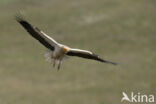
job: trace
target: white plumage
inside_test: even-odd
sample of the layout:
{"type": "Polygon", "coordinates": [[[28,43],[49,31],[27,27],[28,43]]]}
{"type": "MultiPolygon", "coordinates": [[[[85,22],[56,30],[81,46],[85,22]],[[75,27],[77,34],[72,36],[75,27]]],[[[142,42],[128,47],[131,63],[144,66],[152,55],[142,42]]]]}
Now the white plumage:
{"type": "Polygon", "coordinates": [[[96,60],[101,62],[108,63],[115,65],[116,65],[116,63],[108,61],[105,60],[101,58],[97,55],[89,51],[85,50],[69,48],[69,47],[64,45],[57,42],[52,38],[36,27],[33,26],[27,21],[20,16],[17,16],[16,18],[17,22],[19,22],[27,31],[30,35],[36,39],[47,48],[50,49],[46,52],[45,56],[47,61],[54,64],[53,65],[55,68],[55,64],[57,61],[58,65],[58,69],[60,69],[60,67],[62,63],[62,62],[66,56],[76,56],[89,59],[96,60]]]}

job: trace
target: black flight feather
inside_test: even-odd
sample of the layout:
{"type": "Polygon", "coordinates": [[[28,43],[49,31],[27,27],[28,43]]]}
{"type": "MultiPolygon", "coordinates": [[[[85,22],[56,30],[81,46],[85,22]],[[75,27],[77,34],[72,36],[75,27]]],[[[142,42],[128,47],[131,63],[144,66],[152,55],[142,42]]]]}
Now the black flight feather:
{"type": "Polygon", "coordinates": [[[16,21],[20,23],[27,31],[30,35],[36,39],[46,47],[51,50],[53,51],[54,49],[54,47],[47,42],[40,34],[41,34],[41,30],[40,30],[36,27],[33,26],[21,16],[16,16],[16,21]]]}

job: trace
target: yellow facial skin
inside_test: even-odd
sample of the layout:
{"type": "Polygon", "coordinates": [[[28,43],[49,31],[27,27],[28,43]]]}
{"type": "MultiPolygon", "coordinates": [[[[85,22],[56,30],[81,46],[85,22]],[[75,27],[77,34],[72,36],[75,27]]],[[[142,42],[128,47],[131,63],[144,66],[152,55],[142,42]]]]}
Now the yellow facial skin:
{"type": "Polygon", "coordinates": [[[67,52],[68,52],[69,49],[66,47],[64,47],[64,51],[67,52]]]}

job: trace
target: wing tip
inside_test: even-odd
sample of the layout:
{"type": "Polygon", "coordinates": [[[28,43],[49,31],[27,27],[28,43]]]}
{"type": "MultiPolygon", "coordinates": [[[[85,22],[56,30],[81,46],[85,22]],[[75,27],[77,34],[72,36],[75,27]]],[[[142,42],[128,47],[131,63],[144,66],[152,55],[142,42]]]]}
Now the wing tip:
{"type": "Polygon", "coordinates": [[[118,65],[118,63],[109,61],[102,59],[101,60],[102,62],[107,63],[114,65],[118,65]]]}
{"type": "Polygon", "coordinates": [[[28,29],[30,29],[31,25],[30,23],[29,25],[29,23],[21,13],[17,13],[15,16],[15,20],[25,28],[28,29]]]}
{"type": "Polygon", "coordinates": [[[118,65],[118,63],[112,62],[108,62],[113,65],[118,65]]]}
{"type": "Polygon", "coordinates": [[[101,58],[97,55],[93,53],[92,54],[97,57],[99,61],[106,63],[108,63],[114,65],[118,65],[118,63],[105,60],[102,58],[101,58]]]}
{"type": "Polygon", "coordinates": [[[114,65],[118,65],[118,63],[109,61],[104,60],[101,62],[108,63],[114,65]]]}
{"type": "Polygon", "coordinates": [[[15,16],[15,20],[18,22],[26,21],[25,20],[25,19],[23,15],[19,12],[19,14],[18,12],[15,16]]]}

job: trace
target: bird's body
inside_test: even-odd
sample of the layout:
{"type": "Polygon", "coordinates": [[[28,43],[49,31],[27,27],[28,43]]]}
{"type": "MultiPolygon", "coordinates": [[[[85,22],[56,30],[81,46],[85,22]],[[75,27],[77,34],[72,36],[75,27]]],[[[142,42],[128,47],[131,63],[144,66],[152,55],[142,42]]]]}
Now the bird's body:
{"type": "Polygon", "coordinates": [[[55,51],[48,50],[48,52],[46,52],[45,56],[48,62],[49,61],[51,63],[53,63],[54,68],[55,66],[56,61],[58,64],[58,68],[59,70],[61,63],[62,65],[62,62],[64,59],[66,55],[67,51],[67,47],[61,46],[63,45],[58,45],[57,47],[56,45],[55,51]]]}
{"type": "Polygon", "coordinates": [[[47,48],[50,50],[45,54],[46,59],[54,64],[52,65],[55,66],[55,63],[58,62],[58,68],[59,70],[62,63],[62,60],[67,56],[76,56],[84,58],[96,60],[102,62],[108,63],[116,65],[116,63],[108,61],[105,60],[101,58],[97,55],[89,51],[78,49],[74,49],[67,46],[59,43],[54,40],[54,39],[47,35],[42,31],[36,27],[33,26],[27,21],[21,17],[19,16],[16,17],[17,22],[19,22],[27,31],[30,35],[36,39],[47,48]]]}

